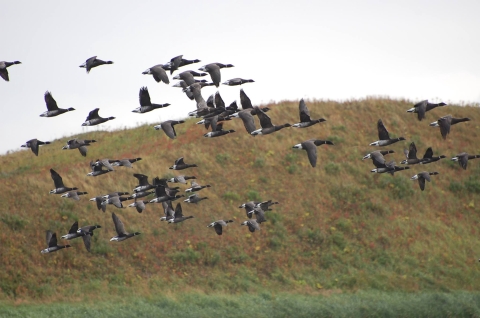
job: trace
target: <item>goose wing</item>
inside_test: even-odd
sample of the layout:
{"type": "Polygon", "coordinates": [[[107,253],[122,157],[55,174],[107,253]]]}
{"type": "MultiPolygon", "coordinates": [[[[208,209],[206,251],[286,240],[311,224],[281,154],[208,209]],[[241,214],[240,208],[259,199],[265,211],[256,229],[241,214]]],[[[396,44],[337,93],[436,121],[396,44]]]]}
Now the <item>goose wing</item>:
{"type": "Polygon", "coordinates": [[[242,88],[240,91],[240,102],[243,110],[244,109],[252,109],[253,107],[250,99],[246,94],[242,88]]]}
{"type": "Polygon", "coordinates": [[[88,117],[87,115],[86,121],[98,118],[100,118],[99,113],[98,115],[99,109],[100,108],[95,108],[94,110],[90,111],[88,117]]]}
{"type": "Polygon", "coordinates": [[[50,92],[46,91],[48,92],[45,92],[44,97],[45,101],[48,111],[58,110],[59,109],[56,102],[52,96],[50,92]]]}
{"type": "Polygon", "coordinates": [[[310,113],[303,99],[301,99],[299,103],[299,108],[300,122],[311,122],[310,113]]]}
{"type": "Polygon", "coordinates": [[[257,115],[260,120],[260,124],[262,128],[266,128],[273,127],[273,125],[271,121],[271,118],[258,107],[255,107],[256,111],[257,111],[257,115]]]}
{"type": "Polygon", "coordinates": [[[383,123],[383,122],[380,118],[377,123],[377,127],[378,131],[379,140],[388,140],[390,139],[389,134],[383,123]]]}
{"type": "Polygon", "coordinates": [[[127,234],[125,231],[124,226],[121,220],[117,217],[115,213],[112,213],[112,217],[115,227],[115,229],[117,233],[119,236],[123,236],[127,234]]]}
{"type": "Polygon", "coordinates": [[[142,87],[139,92],[139,101],[141,106],[150,106],[152,105],[149,93],[147,87],[142,87]]]}
{"type": "Polygon", "coordinates": [[[52,169],[50,169],[51,176],[54,182],[55,186],[55,188],[60,188],[64,187],[63,181],[61,176],[55,171],[52,169]]]}

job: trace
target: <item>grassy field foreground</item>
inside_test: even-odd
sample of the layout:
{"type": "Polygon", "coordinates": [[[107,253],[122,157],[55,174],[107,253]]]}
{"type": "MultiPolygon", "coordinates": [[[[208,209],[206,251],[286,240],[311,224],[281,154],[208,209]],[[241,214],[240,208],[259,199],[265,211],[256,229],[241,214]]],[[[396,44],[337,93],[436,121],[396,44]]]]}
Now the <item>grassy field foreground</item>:
{"type": "Polygon", "coordinates": [[[333,294],[327,297],[318,295],[304,295],[282,294],[276,295],[265,292],[255,295],[250,294],[232,295],[178,294],[173,298],[169,297],[151,298],[133,298],[126,300],[91,303],[60,304],[12,306],[0,307],[0,317],[18,318],[66,317],[113,317],[117,318],[146,317],[252,317],[260,318],[265,317],[378,317],[386,318],[393,317],[480,317],[480,294],[463,292],[410,294],[404,293],[382,293],[377,292],[361,292],[354,294],[333,294]]]}
{"type": "MultiPolygon", "coordinates": [[[[272,292],[290,292],[304,294],[333,290],[351,291],[368,290],[420,292],[425,291],[445,292],[459,290],[478,291],[480,287],[479,256],[480,160],[471,160],[466,171],[448,159],[463,151],[480,154],[480,109],[476,107],[445,106],[427,113],[427,119],[419,123],[414,114],[406,113],[413,102],[385,99],[368,99],[341,103],[326,101],[306,101],[313,118],[325,117],[327,122],[305,129],[284,129],[271,135],[253,137],[247,134],[241,122],[237,120],[224,123],[225,129],[236,129],[235,133],[219,138],[204,138],[205,129],[191,120],[176,127],[178,139],[172,140],[150,126],[112,132],[98,131],[94,128],[82,137],[99,141],[89,147],[87,158],[81,157],[77,150],[60,150],[68,138],[54,141],[52,145],[42,146],[38,158],[30,150],[14,152],[0,157],[0,253],[2,264],[0,275],[0,299],[14,303],[33,302],[82,301],[87,294],[90,299],[107,300],[113,295],[142,297],[194,289],[209,293],[234,294],[272,292]],[[168,225],[158,220],[163,212],[160,204],[149,204],[141,215],[132,208],[120,209],[109,206],[106,213],[100,212],[89,198],[114,191],[131,191],[137,182],[132,173],[163,177],[181,174],[168,169],[177,157],[199,166],[184,172],[188,175],[196,175],[198,183],[213,185],[199,194],[210,198],[197,205],[182,204],[184,214],[196,217],[181,224],[168,225]],[[380,117],[393,136],[404,136],[407,140],[386,148],[396,151],[387,158],[399,164],[410,141],[416,142],[419,158],[430,145],[436,155],[444,154],[448,158],[427,166],[415,166],[394,176],[371,173],[372,162],[360,160],[366,153],[376,149],[367,145],[378,139],[376,125],[380,117]],[[45,230],[50,229],[63,236],[77,219],[80,225],[101,224],[92,240],[92,252],[88,254],[80,240],[71,241],[72,248],[48,255],[39,254],[45,246],[45,230]],[[259,232],[251,233],[239,224],[246,219],[244,210],[237,207],[244,201],[270,199],[280,201],[266,216],[268,220],[259,232]],[[94,178],[85,176],[89,171],[89,161],[98,158],[130,158],[144,158],[131,169],[118,167],[115,172],[94,178]],[[61,173],[66,186],[74,186],[89,193],[78,202],[48,194],[53,185],[49,168],[61,173]],[[312,138],[333,140],[335,146],[319,146],[317,168],[310,167],[305,151],[292,149],[293,145],[312,138]],[[441,138],[438,128],[429,127],[429,123],[447,114],[457,117],[470,117],[472,121],[455,125],[446,141],[441,138]],[[115,212],[123,221],[128,231],[141,231],[142,235],[121,243],[108,242],[115,233],[110,212],[115,212]],[[421,170],[439,171],[422,193],[410,177],[421,170]],[[206,227],[210,222],[222,218],[234,220],[220,237],[206,227]]],[[[267,105],[273,109],[268,113],[275,124],[298,122],[298,101],[267,105]]]]}

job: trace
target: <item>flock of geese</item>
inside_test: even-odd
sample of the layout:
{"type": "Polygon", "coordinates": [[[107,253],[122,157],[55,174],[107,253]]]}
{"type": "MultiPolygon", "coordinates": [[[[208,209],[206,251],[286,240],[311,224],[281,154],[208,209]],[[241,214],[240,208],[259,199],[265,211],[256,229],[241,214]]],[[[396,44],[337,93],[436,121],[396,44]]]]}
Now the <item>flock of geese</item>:
{"type": "MultiPolygon", "coordinates": [[[[247,132],[253,136],[271,134],[287,127],[306,128],[325,121],[325,118],[313,119],[303,99],[299,103],[299,122],[292,125],[288,123],[275,126],[267,112],[271,110],[267,107],[254,107],[242,88],[240,92],[241,110],[235,101],[227,106],[218,91],[204,100],[200,90],[206,86],[219,86],[221,82],[221,69],[235,67],[231,64],[211,63],[197,69],[202,72],[187,70],[179,73],[172,78],[180,81],[172,86],[179,87],[188,98],[196,102],[196,109],[187,115],[201,119],[198,123],[210,130],[203,137],[212,138],[227,135],[236,131],[223,129],[223,125],[234,118],[240,118],[247,132]],[[197,78],[210,75],[211,82],[197,78]],[[255,125],[255,116],[259,118],[260,128],[255,125]]],[[[97,196],[89,200],[96,202],[97,208],[105,212],[108,204],[123,209],[123,201],[134,200],[128,207],[135,207],[140,214],[149,203],[161,203],[165,214],[160,220],[170,224],[182,222],[194,216],[184,216],[180,202],[174,209],[172,202],[186,196],[180,193],[179,187],[170,187],[168,183],[179,183],[186,184],[189,179],[192,184],[184,193],[193,193],[183,200],[187,203],[196,204],[208,198],[200,196],[196,193],[211,186],[197,184],[195,176],[181,175],[168,179],[154,178],[150,185],[147,175],[133,173],[139,184],[133,190],[132,196],[127,192],[117,192],[97,196]],[[156,195],[153,200],[138,200],[152,194],[156,195]]],[[[400,163],[407,166],[400,167],[393,161],[386,162],[385,156],[394,150],[379,150],[366,154],[363,159],[371,159],[375,167],[371,172],[395,174],[395,172],[410,169],[409,165],[421,164],[425,165],[444,159],[444,155],[434,156],[432,148],[428,148],[422,158],[418,158],[415,145],[413,141],[405,152],[406,159],[400,163]]],[[[244,208],[248,219],[240,224],[247,226],[250,232],[260,231],[260,224],[266,221],[265,214],[276,202],[270,200],[261,202],[252,201],[241,204],[238,208],[244,208]]],[[[163,64],[154,65],[141,74],[152,75],[156,82],[170,83],[167,70],[171,75],[181,67],[200,62],[198,59],[190,60],[185,59],[180,55],[163,64]]],[[[129,168],[142,158],[100,159],[90,162],[91,171],[86,176],[97,176],[108,173],[121,166],[129,168]]],[[[55,188],[49,193],[76,200],[88,193],[79,191],[77,187],[66,187],[60,175],[55,170],[50,169],[55,188]]],[[[62,238],[67,240],[82,237],[86,249],[90,251],[91,237],[100,225],[92,225],[80,227],[76,221],[62,238]]],[[[317,160],[317,145],[335,145],[331,140],[310,139],[293,146],[293,148],[305,150],[311,166],[315,168],[317,160]]],[[[140,106],[131,112],[142,114],[170,106],[168,103],[158,104],[151,102],[147,87],[141,87],[139,94],[140,106]]],[[[59,108],[51,93],[47,91],[44,96],[47,109],[39,117],[53,117],[76,110],[72,108],[59,108]]],[[[446,139],[452,125],[471,120],[467,118],[457,118],[447,115],[430,124],[433,127],[439,127],[442,138],[446,139]]],[[[377,125],[379,139],[369,146],[388,146],[405,139],[404,137],[392,138],[380,118],[377,125]]],[[[112,218],[117,235],[109,240],[119,242],[140,234],[140,232],[126,233],[123,223],[116,214],[112,212],[112,218]]],[[[447,105],[443,103],[433,104],[426,100],[416,104],[406,112],[416,113],[419,121],[425,118],[425,113],[435,108],[447,105]]],[[[153,127],[163,131],[169,139],[176,139],[175,125],[182,124],[184,120],[167,120],[153,127]]],[[[82,156],[86,156],[88,147],[96,140],[71,139],[62,149],[78,149],[82,156]]],[[[56,234],[48,229],[46,235],[47,247],[40,253],[49,253],[71,246],[58,244],[56,234]]],[[[100,117],[98,107],[90,112],[82,126],[94,126],[116,118],[114,117],[100,117]]],[[[95,56],[88,59],[80,67],[85,69],[88,74],[93,68],[114,63],[111,61],[102,61],[95,56]]],[[[437,172],[422,171],[410,178],[418,181],[421,190],[425,190],[425,181],[430,181],[430,176],[439,174],[437,172]]],[[[480,157],[463,152],[450,159],[458,162],[463,169],[467,169],[468,160],[480,157]]],[[[22,147],[30,148],[35,155],[39,155],[39,146],[51,144],[50,142],[33,139],[26,142],[22,147]]],[[[0,62],[0,75],[4,80],[9,81],[8,67],[22,63],[14,60],[14,62],[0,62]]],[[[208,225],[213,228],[218,235],[222,235],[223,229],[233,220],[218,220],[208,225]]],[[[195,164],[186,164],[183,157],[177,159],[170,169],[182,170],[198,166],[195,164]]],[[[255,82],[251,79],[233,78],[222,83],[223,85],[234,86],[255,82]]]]}

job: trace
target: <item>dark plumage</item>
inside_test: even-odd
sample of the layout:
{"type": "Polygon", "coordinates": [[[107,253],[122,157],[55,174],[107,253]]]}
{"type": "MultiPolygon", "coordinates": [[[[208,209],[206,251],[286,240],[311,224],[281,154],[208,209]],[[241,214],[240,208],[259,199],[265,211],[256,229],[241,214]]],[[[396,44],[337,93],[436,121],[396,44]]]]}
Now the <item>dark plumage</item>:
{"type": "Polygon", "coordinates": [[[105,118],[100,117],[98,113],[99,112],[99,108],[96,108],[90,112],[82,126],[89,126],[98,125],[107,121],[115,119],[115,117],[111,117],[105,118]]]}
{"type": "Polygon", "coordinates": [[[468,160],[474,159],[476,158],[480,158],[480,155],[469,155],[469,154],[465,152],[461,152],[463,153],[458,154],[450,160],[454,161],[458,161],[461,167],[465,170],[467,169],[468,160]]]}
{"type": "Polygon", "coordinates": [[[251,79],[250,79],[235,78],[228,80],[221,84],[224,84],[222,85],[234,86],[241,85],[247,83],[251,83],[255,82],[255,81],[251,79]]]}
{"type": "Polygon", "coordinates": [[[184,202],[196,204],[201,201],[209,198],[207,197],[200,197],[196,194],[192,194],[194,195],[190,195],[188,198],[184,200],[184,202]]]}
{"type": "Polygon", "coordinates": [[[431,182],[430,181],[430,175],[438,175],[438,172],[430,172],[425,171],[418,173],[410,178],[412,179],[410,180],[418,180],[418,181],[421,191],[424,191],[425,187],[425,181],[431,182]]]}
{"type": "Polygon", "coordinates": [[[244,225],[248,226],[250,232],[255,232],[255,230],[260,230],[260,227],[256,220],[252,219],[245,221],[240,225],[244,225]]]}
{"type": "Polygon", "coordinates": [[[122,166],[130,168],[133,168],[132,163],[134,163],[138,161],[142,160],[142,158],[134,158],[130,159],[123,159],[117,160],[111,164],[113,165],[111,166],[122,166]]]}
{"type": "Polygon", "coordinates": [[[202,71],[209,73],[211,77],[212,81],[215,85],[217,88],[219,85],[221,80],[221,76],[220,69],[223,68],[227,68],[234,67],[234,65],[230,64],[214,63],[210,63],[198,69],[202,71]]]}
{"type": "Polygon", "coordinates": [[[61,177],[57,172],[52,169],[50,169],[51,176],[54,182],[55,187],[56,188],[52,190],[51,189],[50,194],[61,194],[70,191],[74,190],[78,190],[78,188],[74,187],[73,188],[67,187],[65,187],[63,181],[61,177]]]}
{"type": "Polygon", "coordinates": [[[390,145],[397,142],[405,139],[404,137],[394,138],[395,139],[390,139],[389,133],[385,127],[381,119],[379,119],[377,123],[377,128],[378,132],[379,140],[374,142],[369,145],[372,146],[383,146],[390,145]]]}
{"type": "Polygon", "coordinates": [[[405,157],[406,155],[406,160],[402,161],[401,164],[406,164],[410,165],[417,164],[421,163],[423,159],[419,159],[416,154],[417,152],[417,150],[414,142],[412,142],[409,147],[409,150],[405,149],[404,151],[405,157]]]}
{"type": "Polygon", "coordinates": [[[437,107],[439,107],[447,105],[447,104],[442,102],[437,104],[433,103],[429,103],[428,100],[424,100],[414,105],[414,107],[406,111],[408,112],[417,113],[418,120],[420,121],[425,118],[425,113],[437,107]]]}
{"type": "Polygon", "coordinates": [[[59,245],[57,244],[57,240],[56,233],[51,232],[53,231],[48,230],[47,232],[46,230],[46,240],[48,247],[40,252],[42,253],[42,254],[54,252],[64,248],[68,248],[72,246],[68,245],[59,245]]]}
{"type": "Polygon", "coordinates": [[[223,231],[223,227],[227,226],[228,224],[233,222],[233,220],[226,220],[228,221],[222,220],[218,220],[208,225],[207,227],[213,227],[215,231],[218,235],[222,235],[223,231]]]}
{"type": "Polygon", "coordinates": [[[167,74],[161,63],[150,68],[143,72],[142,73],[142,74],[149,75],[153,75],[154,80],[158,83],[161,81],[165,83],[165,84],[169,84],[169,79],[167,74]]]}
{"type": "Polygon", "coordinates": [[[171,59],[170,62],[166,63],[163,68],[166,70],[170,70],[170,74],[171,74],[180,67],[188,65],[195,63],[201,62],[201,61],[197,59],[191,60],[183,59],[183,55],[179,55],[171,59]]]}
{"type": "Polygon", "coordinates": [[[114,223],[117,235],[111,238],[110,241],[115,241],[120,242],[137,235],[139,235],[142,233],[138,232],[130,233],[126,232],[123,224],[119,218],[114,214],[116,213],[112,213],[112,219],[114,223]]]}
{"type": "Polygon", "coordinates": [[[92,68],[97,67],[101,65],[108,64],[113,64],[113,62],[111,61],[105,61],[95,58],[98,56],[94,56],[90,58],[86,60],[87,61],[78,67],[82,68],[86,68],[86,72],[89,73],[92,68]]]}
{"type": "Polygon", "coordinates": [[[250,133],[254,136],[259,135],[264,135],[273,133],[286,127],[292,126],[288,123],[278,126],[274,126],[271,121],[270,117],[263,111],[258,107],[254,107],[257,113],[257,115],[260,121],[261,129],[258,129],[250,133]]]}
{"type": "Polygon", "coordinates": [[[21,64],[21,62],[20,61],[8,62],[4,61],[0,61],[0,75],[5,81],[9,81],[9,75],[7,69],[9,67],[16,64],[21,64]]]}
{"type": "Polygon", "coordinates": [[[156,109],[164,108],[165,107],[170,106],[170,104],[169,103],[161,104],[152,104],[149,93],[147,87],[142,87],[139,92],[139,99],[140,107],[139,107],[132,111],[132,112],[137,113],[146,113],[156,109]]]}
{"type": "Polygon", "coordinates": [[[54,117],[69,111],[73,111],[76,109],[72,108],[64,109],[58,107],[56,102],[50,92],[46,91],[44,95],[45,102],[47,107],[47,111],[46,111],[39,116],[42,117],[54,117]]]}
{"type": "Polygon", "coordinates": [[[35,155],[38,156],[39,148],[40,145],[44,145],[49,144],[51,143],[48,141],[42,142],[44,141],[40,141],[37,139],[32,139],[20,146],[23,147],[30,148],[35,155]]]}
{"type": "Polygon", "coordinates": [[[310,116],[310,113],[303,99],[301,99],[299,103],[299,112],[300,122],[293,125],[292,126],[292,127],[299,128],[304,128],[309,127],[315,124],[326,121],[324,118],[316,119],[317,120],[312,120],[310,116]]]}
{"type": "Polygon", "coordinates": [[[445,141],[447,137],[447,136],[450,132],[450,128],[451,126],[461,122],[469,121],[472,119],[468,118],[454,118],[450,115],[449,115],[442,117],[436,121],[431,123],[430,122],[430,126],[435,127],[440,127],[440,131],[442,136],[445,141]]]}
{"type": "Polygon", "coordinates": [[[444,155],[442,155],[434,157],[432,147],[428,147],[424,155],[420,164],[428,164],[434,162],[447,157],[444,155]]]}
{"type": "Polygon", "coordinates": [[[89,194],[86,192],[74,191],[70,191],[66,193],[61,195],[61,197],[70,198],[74,200],[78,201],[80,200],[79,196],[82,195],[89,194]]]}
{"type": "Polygon", "coordinates": [[[179,203],[177,203],[177,205],[175,209],[175,212],[174,217],[168,220],[168,223],[177,223],[182,222],[188,219],[193,218],[193,216],[184,216],[182,210],[181,204],[179,203]]]}
{"type": "Polygon", "coordinates": [[[383,156],[388,155],[386,154],[394,153],[394,151],[392,150],[384,150],[386,151],[382,150],[383,151],[378,150],[376,151],[374,151],[364,156],[362,160],[369,159],[373,159],[372,155],[374,156],[375,153],[379,153],[383,156]]]}
{"type": "Polygon", "coordinates": [[[68,140],[66,144],[62,149],[64,150],[69,149],[78,149],[81,154],[81,155],[85,157],[87,152],[87,146],[90,146],[90,144],[96,142],[96,140],[88,140],[74,139],[70,139],[72,140],[68,140]]]}
{"type": "Polygon", "coordinates": [[[321,140],[311,139],[306,141],[299,144],[293,146],[292,148],[294,148],[306,150],[308,157],[310,163],[312,167],[316,167],[317,157],[317,151],[316,146],[319,146],[325,144],[333,145],[335,144],[331,141],[325,140],[321,140]]]}
{"type": "Polygon", "coordinates": [[[158,125],[154,126],[155,130],[163,130],[164,132],[169,138],[174,139],[176,138],[176,132],[174,126],[175,125],[184,123],[186,121],[180,120],[179,121],[173,120],[169,120],[163,122],[158,125]]]}
{"type": "Polygon", "coordinates": [[[235,130],[223,130],[223,122],[219,123],[217,123],[214,131],[212,126],[212,131],[205,134],[204,133],[204,137],[211,138],[218,137],[231,133],[235,132],[235,130]]]}
{"type": "Polygon", "coordinates": [[[197,165],[195,164],[186,164],[184,163],[184,159],[185,158],[181,157],[177,159],[176,160],[173,166],[172,165],[169,169],[177,170],[181,170],[186,169],[192,167],[197,167],[197,165]]]}
{"type": "Polygon", "coordinates": [[[79,228],[78,227],[78,221],[76,221],[71,227],[67,235],[62,236],[63,239],[70,240],[78,237],[82,237],[86,249],[90,252],[91,244],[91,238],[94,234],[94,230],[102,227],[99,225],[86,226],[79,228]]]}

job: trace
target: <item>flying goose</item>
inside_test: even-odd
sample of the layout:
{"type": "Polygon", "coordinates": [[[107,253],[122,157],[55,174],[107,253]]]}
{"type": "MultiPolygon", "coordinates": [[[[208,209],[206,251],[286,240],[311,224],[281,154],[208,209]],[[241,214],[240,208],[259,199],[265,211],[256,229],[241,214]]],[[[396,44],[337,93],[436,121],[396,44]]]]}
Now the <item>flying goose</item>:
{"type": "Polygon", "coordinates": [[[52,143],[48,141],[46,141],[44,142],[37,139],[32,139],[20,146],[23,147],[30,148],[35,155],[38,156],[39,148],[40,145],[44,145],[52,143]]]}
{"type": "Polygon", "coordinates": [[[180,203],[177,203],[177,205],[175,209],[174,218],[168,220],[168,223],[177,223],[182,222],[188,219],[193,218],[193,216],[183,216],[182,208],[180,203]]]}
{"type": "Polygon", "coordinates": [[[433,157],[433,152],[432,147],[428,147],[426,151],[422,159],[424,159],[419,163],[422,164],[428,164],[434,162],[447,157],[445,155],[441,155],[439,156],[433,157]]]}
{"type": "Polygon", "coordinates": [[[270,134],[281,129],[292,126],[288,123],[278,126],[274,126],[271,121],[270,117],[263,111],[258,107],[253,108],[256,110],[258,118],[260,119],[260,124],[262,128],[251,132],[251,135],[255,136],[258,135],[263,135],[270,134]]]}
{"type": "Polygon", "coordinates": [[[123,241],[134,236],[142,234],[140,232],[128,233],[125,231],[124,226],[120,219],[114,214],[116,213],[112,213],[112,217],[117,235],[111,238],[110,241],[116,241],[118,242],[123,241]]]}
{"type": "Polygon", "coordinates": [[[132,190],[135,192],[146,191],[155,188],[155,186],[148,183],[148,176],[141,174],[133,174],[134,177],[138,179],[139,185],[138,185],[132,190]]]}
{"type": "Polygon", "coordinates": [[[169,138],[174,139],[177,137],[176,132],[174,126],[175,125],[184,123],[186,121],[181,120],[177,121],[173,120],[169,120],[163,122],[158,125],[154,126],[155,130],[163,130],[164,132],[169,138]]]}
{"type": "Polygon", "coordinates": [[[169,79],[167,74],[161,63],[150,68],[143,72],[142,73],[142,74],[147,75],[153,75],[154,80],[158,83],[161,81],[165,83],[165,84],[169,84],[169,79]]]}
{"type": "Polygon", "coordinates": [[[142,160],[142,158],[135,158],[131,159],[126,159],[114,160],[116,161],[112,163],[112,166],[122,166],[130,168],[133,168],[132,163],[134,163],[138,161],[142,160]]]}
{"type": "Polygon", "coordinates": [[[264,211],[271,211],[270,207],[273,205],[279,204],[280,203],[276,201],[274,202],[271,200],[267,200],[269,201],[266,201],[254,203],[254,207],[256,208],[260,208],[264,211]]]}
{"type": "Polygon", "coordinates": [[[251,83],[256,82],[252,79],[246,79],[238,78],[235,78],[228,80],[222,83],[223,85],[234,86],[241,85],[247,83],[251,83]]]}
{"type": "Polygon", "coordinates": [[[321,146],[319,145],[326,144],[333,145],[335,144],[331,141],[325,140],[321,140],[311,139],[306,141],[299,144],[293,146],[292,148],[301,149],[306,150],[308,157],[310,163],[312,167],[316,167],[317,157],[317,150],[316,146],[321,146]]]}
{"type": "Polygon", "coordinates": [[[255,207],[254,209],[247,212],[248,217],[251,219],[253,214],[255,214],[257,223],[260,224],[267,221],[265,217],[265,211],[259,207],[255,207]]]}
{"type": "Polygon", "coordinates": [[[227,226],[228,224],[233,222],[233,220],[218,220],[208,225],[207,227],[213,227],[215,231],[218,235],[222,235],[223,231],[223,227],[227,226]]]}
{"type": "Polygon", "coordinates": [[[132,112],[137,113],[146,113],[152,111],[152,110],[166,107],[171,105],[169,103],[161,104],[152,104],[149,93],[147,87],[142,87],[139,93],[139,97],[140,107],[139,107],[132,111],[132,112]]]}
{"type": "Polygon", "coordinates": [[[480,155],[469,155],[468,153],[464,152],[461,153],[456,155],[456,156],[450,159],[453,161],[458,161],[461,167],[465,170],[467,169],[468,160],[474,159],[476,158],[480,158],[480,155]]]}
{"type": "Polygon", "coordinates": [[[58,107],[56,102],[51,93],[47,91],[44,95],[44,99],[47,107],[47,111],[46,111],[39,116],[42,117],[54,117],[69,111],[73,111],[76,109],[72,108],[64,109],[58,107]]]}
{"type": "Polygon", "coordinates": [[[63,146],[62,150],[73,149],[79,149],[80,154],[85,157],[87,152],[87,146],[90,146],[90,144],[96,142],[96,140],[88,140],[74,139],[70,139],[72,140],[68,140],[65,146],[63,146]]]}
{"type": "MultiPolygon", "coordinates": [[[[196,79],[193,77],[202,77],[207,75],[207,73],[200,73],[190,70],[179,73],[172,79],[181,80],[185,82],[186,86],[184,87],[180,84],[176,86],[174,85],[176,87],[180,86],[184,88],[185,88],[196,82],[196,79]]],[[[201,81],[205,82],[207,81],[203,80],[201,81]]]]}
{"type": "Polygon", "coordinates": [[[72,246],[68,245],[57,245],[57,240],[56,233],[51,232],[53,231],[48,230],[47,232],[46,230],[46,240],[48,247],[40,252],[42,253],[42,254],[54,252],[64,248],[68,248],[72,246]]]}
{"type": "Polygon", "coordinates": [[[116,191],[118,192],[114,192],[101,196],[103,199],[108,199],[114,197],[116,197],[124,195],[129,195],[129,193],[127,192],[122,192],[116,191]]]}
{"type": "Polygon", "coordinates": [[[78,221],[76,221],[71,227],[67,235],[62,236],[62,239],[70,240],[78,237],[82,237],[85,247],[86,248],[88,252],[90,252],[91,242],[91,236],[93,236],[94,235],[93,230],[94,230],[102,227],[99,225],[85,226],[81,228],[78,228],[78,221]]]}
{"type": "Polygon", "coordinates": [[[205,188],[212,187],[209,185],[201,186],[197,183],[195,181],[191,181],[191,187],[186,189],[185,192],[196,192],[201,190],[205,188]]]}
{"type": "Polygon", "coordinates": [[[405,149],[404,152],[406,159],[401,162],[401,164],[405,164],[410,165],[417,164],[421,163],[423,159],[418,159],[416,154],[417,152],[417,150],[414,142],[412,142],[409,147],[409,150],[405,149]]]}
{"type": "Polygon", "coordinates": [[[425,181],[431,182],[430,181],[430,175],[438,175],[438,172],[430,172],[425,171],[418,173],[410,178],[412,179],[410,180],[418,180],[418,181],[421,191],[424,191],[425,187],[425,181]]]}
{"type": "Polygon", "coordinates": [[[169,221],[169,220],[174,218],[175,210],[173,209],[172,202],[170,201],[163,201],[162,204],[164,211],[164,216],[160,218],[160,221],[169,221]]]}
{"type": "Polygon", "coordinates": [[[190,195],[186,200],[185,198],[184,202],[196,204],[202,200],[207,199],[209,198],[207,197],[200,197],[196,194],[192,194],[194,195],[190,195]]]}
{"type": "Polygon", "coordinates": [[[394,143],[405,139],[404,137],[394,138],[395,139],[390,139],[389,133],[385,127],[381,119],[379,119],[377,123],[377,125],[379,140],[371,143],[370,146],[383,146],[390,145],[394,143]]]}
{"type": "Polygon", "coordinates": [[[108,173],[115,170],[111,169],[104,170],[103,167],[105,165],[101,164],[96,164],[96,162],[90,161],[90,166],[92,171],[87,174],[87,176],[97,176],[108,173]]]}
{"type": "Polygon", "coordinates": [[[156,186],[155,190],[155,194],[156,196],[154,199],[150,200],[150,203],[159,203],[167,201],[173,201],[180,198],[180,197],[184,197],[184,195],[176,195],[177,191],[178,192],[176,188],[175,189],[171,189],[166,186],[163,181],[155,177],[154,181],[154,185],[156,186]]]}
{"type": "Polygon", "coordinates": [[[299,110],[300,122],[292,125],[292,127],[299,128],[304,128],[309,127],[315,124],[326,121],[326,119],[322,118],[316,120],[312,120],[310,116],[310,113],[303,99],[301,99],[299,103],[299,110]]]}
{"type": "Polygon", "coordinates": [[[82,195],[88,194],[87,192],[71,191],[70,191],[66,193],[61,195],[61,197],[70,198],[74,200],[78,201],[80,200],[79,196],[82,195]]]}
{"type": "Polygon", "coordinates": [[[413,113],[417,113],[418,120],[420,121],[425,118],[425,113],[437,107],[446,106],[447,104],[442,102],[437,104],[433,103],[429,103],[428,100],[424,100],[414,105],[414,107],[406,111],[413,113]]]}
{"type": "Polygon", "coordinates": [[[65,187],[63,181],[61,177],[57,172],[52,169],[50,169],[51,176],[54,182],[55,187],[56,188],[52,190],[51,189],[50,194],[62,194],[66,192],[74,190],[78,190],[78,188],[74,187],[73,188],[67,187],[65,187]]]}
{"type": "Polygon", "coordinates": [[[8,62],[4,61],[0,61],[0,75],[5,81],[9,81],[9,75],[7,69],[9,67],[12,65],[18,64],[22,64],[21,63],[20,61],[8,62]]]}
{"type": "Polygon", "coordinates": [[[181,183],[186,184],[187,182],[186,180],[196,179],[196,177],[194,176],[190,176],[180,175],[178,176],[177,176],[167,180],[168,182],[177,183],[181,183]]]}
{"type": "Polygon", "coordinates": [[[256,220],[252,219],[245,221],[240,225],[244,225],[248,226],[250,232],[255,232],[255,230],[260,230],[260,227],[256,220]]]}
{"type": "Polygon", "coordinates": [[[211,138],[218,137],[231,133],[235,132],[235,130],[223,130],[223,122],[221,122],[216,124],[216,128],[214,131],[212,125],[212,131],[205,134],[204,133],[204,137],[211,138]]]}
{"type": "Polygon", "coordinates": [[[94,110],[90,111],[85,121],[82,125],[83,126],[92,126],[101,124],[107,121],[115,119],[115,117],[110,117],[106,118],[100,117],[98,113],[99,109],[100,108],[95,108],[94,110]]]}
{"type": "Polygon", "coordinates": [[[195,164],[186,164],[184,163],[184,159],[185,158],[181,157],[177,159],[176,158],[174,165],[168,168],[170,169],[177,170],[181,170],[186,169],[192,167],[197,167],[197,165],[195,164]]]}
{"type": "Polygon", "coordinates": [[[124,201],[134,199],[131,197],[125,197],[119,196],[115,196],[104,200],[101,204],[103,205],[101,206],[106,206],[107,204],[111,204],[118,208],[124,208],[122,202],[124,201]]]}
{"type": "Polygon", "coordinates": [[[447,136],[450,132],[450,127],[455,124],[462,122],[469,121],[472,119],[468,118],[454,118],[450,115],[448,115],[438,119],[437,121],[430,123],[430,126],[435,127],[440,127],[440,131],[442,136],[444,140],[446,140],[447,136]]]}
{"type": "Polygon", "coordinates": [[[372,170],[371,171],[371,172],[380,173],[388,173],[392,175],[394,175],[395,172],[405,170],[410,169],[410,167],[402,167],[396,166],[394,161],[390,161],[392,162],[387,163],[382,167],[378,167],[372,170]]]}
{"type": "Polygon", "coordinates": [[[242,121],[246,130],[249,134],[252,134],[256,129],[255,122],[252,114],[250,109],[246,109],[241,111],[240,111],[231,115],[232,118],[240,118],[242,121]]]}
{"type": "Polygon", "coordinates": [[[141,200],[137,201],[136,197],[134,203],[129,204],[128,207],[135,207],[138,213],[141,213],[145,210],[146,206],[144,206],[150,202],[147,200],[141,200]]]}
{"type": "Polygon", "coordinates": [[[201,61],[197,59],[191,60],[183,59],[183,55],[180,55],[173,58],[167,63],[163,65],[165,70],[170,70],[170,74],[171,74],[180,67],[192,64],[201,62],[201,61]]]}
{"type": "Polygon", "coordinates": [[[89,73],[92,68],[102,65],[107,64],[113,64],[113,62],[111,61],[105,61],[95,58],[98,56],[94,56],[90,58],[86,60],[87,61],[78,67],[82,68],[86,68],[86,72],[89,73]]]}
{"type": "Polygon", "coordinates": [[[390,153],[394,153],[394,151],[392,150],[378,150],[371,152],[364,156],[362,160],[368,159],[372,159],[373,161],[373,157],[376,156],[372,154],[376,153],[380,153],[383,157],[384,156],[390,153]]]}
{"type": "Polygon", "coordinates": [[[137,198],[136,199],[144,197],[149,195],[155,192],[153,191],[138,191],[140,192],[136,192],[130,196],[133,198],[137,198]]]}
{"type": "Polygon", "coordinates": [[[198,69],[201,71],[209,73],[213,83],[214,83],[217,88],[220,84],[221,78],[220,68],[227,68],[234,67],[234,65],[230,64],[214,63],[210,63],[198,69]]]}
{"type": "MultiPolygon", "coordinates": [[[[174,87],[178,87],[182,88],[182,92],[184,92],[190,100],[194,100],[195,96],[194,96],[193,92],[189,91],[185,91],[185,89],[189,86],[186,82],[182,80],[171,86],[174,87]]],[[[205,80],[193,80],[192,84],[198,82],[208,82],[205,80]]],[[[205,73],[201,73],[206,75],[208,75],[205,73]]]]}
{"type": "Polygon", "coordinates": [[[99,196],[92,198],[88,201],[95,201],[98,210],[103,210],[101,211],[106,212],[106,206],[104,205],[102,205],[102,203],[104,200],[103,196],[99,196]]]}

